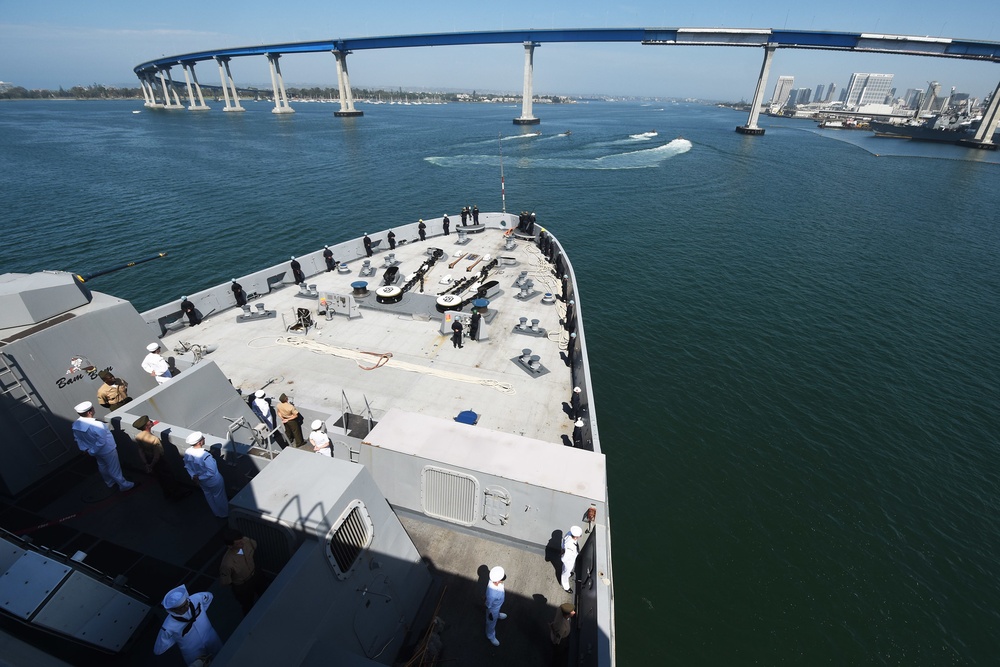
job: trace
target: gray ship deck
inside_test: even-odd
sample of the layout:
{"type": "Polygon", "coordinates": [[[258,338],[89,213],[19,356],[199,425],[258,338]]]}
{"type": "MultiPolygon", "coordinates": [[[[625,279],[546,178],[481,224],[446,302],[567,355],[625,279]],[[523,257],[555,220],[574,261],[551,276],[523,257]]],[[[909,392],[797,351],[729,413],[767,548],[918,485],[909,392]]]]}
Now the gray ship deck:
{"type": "MultiPolygon", "coordinates": [[[[245,396],[263,387],[271,398],[286,392],[309,422],[315,417],[329,421],[336,459],[350,459],[368,431],[363,427],[349,435],[338,432],[334,422],[349,405],[355,427],[369,414],[375,423],[391,408],[449,421],[468,409],[480,415],[475,429],[526,437],[560,449],[574,437],[569,405],[573,384],[566,353],[565,304],[542,304],[543,292],[562,293],[551,266],[531,240],[518,239],[514,250],[505,250],[501,229],[480,229],[459,246],[456,233],[398,245],[394,251],[400,270],[399,286],[427,257],[429,247],[445,251],[425,280],[425,293],[406,294],[398,304],[376,305],[374,291],[381,283],[385,250],[373,256],[374,277],[358,277],[363,258],[349,258],[350,273],[319,273],[306,279],[320,293],[351,294],[353,281],[366,280],[371,294],[363,300],[359,318],[315,316],[318,299],[302,298],[296,285],[286,285],[251,302],[277,311],[278,317],[239,321],[239,307],[213,313],[198,326],[172,329],[161,340],[166,352],[185,343],[217,348],[207,355],[245,396]],[[486,339],[454,348],[434,304],[434,294],[444,288],[439,279],[449,274],[457,280],[478,274],[485,261],[466,271],[474,260],[461,260],[451,269],[448,264],[467,254],[504,258],[487,279],[499,282],[488,308],[498,314],[484,319],[486,339]],[[311,310],[316,324],[305,333],[286,331],[299,307],[311,310]],[[519,318],[538,319],[548,336],[529,336],[511,331],[519,318]],[[513,361],[527,347],[549,372],[532,374],[513,361]],[[514,282],[523,270],[534,280],[534,297],[520,302],[514,282]]],[[[105,656],[14,626],[7,629],[27,642],[16,655],[31,654],[31,644],[70,664],[149,665],[181,664],[175,649],[156,658],[150,650],[164,612],[156,606],[164,591],[180,583],[217,594],[210,615],[224,642],[243,618],[233,596],[215,581],[223,547],[219,534],[225,522],[210,515],[198,490],[178,501],[166,502],[152,476],[126,468],[125,475],[139,483],[129,492],[112,495],[105,490],[90,460],[85,457],[16,499],[0,499],[0,525],[66,555],[84,550],[87,564],[111,576],[123,576],[157,608],[128,651],[118,656],[105,656]]],[[[442,663],[552,665],[547,626],[559,604],[572,600],[559,586],[559,540],[573,517],[555,522],[548,544],[526,544],[399,511],[404,526],[435,578],[401,658],[417,644],[434,613],[444,621],[442,663]],[[484,636],[483,597],[488,569],[499,562],[508,570],[506,620],[498,625],[499,648],[492,646],[484,636]]],[[[227,490],[231,498],[248,479],[227,471],[227,490]]],[[[46,664],[45,656],[29,659],[36,665],[46,664]]],[[[182,354],[177,366],[186,368],[182,354]]]]}
{"type": "Polygon", "coordinates": [[[457,233],[399,245],[394,251],[402,276],[415,271],[426,258],[428,248],[440,248],[444,254],[426,276],[423,295],[416,287],[397,304],[376,304],[374,291],[381,283],[385,250],[375,254],[370,263],[378,268],[374,277],[358,277],[363,258],[349,258],[351,273],[324,272],[306,278],[321,293],[351,294],[353,281],[367,281],[370,295],[361,301],[361,316],[351,319],[339,314],[328,320],[314,315],[316,326],[305,335],[284,331],[294,321],[296,308],[308,308],[315,313],[317,300],[298,297],[299,289],[291,284],[249,303],[277,311],[277,318],[237,322],[238,308],[207,317],[200,326],[169,332],[162,340],[167,352],[179,342],[219,347],[205,358],[215,362],[245,396],[264,387],[274,403],[282,391],[306,414],[340,415],[344,395],[356,414],[362,414],[366,399],[376,422],[389,407],[450,419],[469,409],[480,415],[478,427],[509,432],[554,443],[565,443],[572,435],[573,423],[560,407],[570,400],[572,384],[565,360],[566,331],[559,324],[566,307],[559,301],[549,305],[540,303],[544,292],[561,293],[550,265],[531,241],[518,240],[514,251],[505,251],[502,231],[495,228],[468,235],[467,245],[456,245],[457,233]],[[467,339],[463,349],[453,348],[450,333],[440,334],[441,316],[435,308],[435,294],[447,287],[438,282],[450,274],[456,281],[477,274],[486,261],[467,271],[475,260],[462,260],[453,268],[448,267],[460,254],[512,258],[517,264],[499,264],[487,278],[498,281],[499,293],[492,298],[489,308],[499,315],[484,327],[489,339],[475,343],[467,339]],[[529,347],[549,372],[534,378],[511,359],[529,347]],[[538,293],[528,301],[515,300],[514,280],[527,269],[538,293]],[[550,335],[540,338],[511,332],[519,317],[535,318],[550,335]],[[382,354],[392,354],[388,363],[371,371],[382,354]],[[279,343],[289,339],[298,346],[279,343]]]}

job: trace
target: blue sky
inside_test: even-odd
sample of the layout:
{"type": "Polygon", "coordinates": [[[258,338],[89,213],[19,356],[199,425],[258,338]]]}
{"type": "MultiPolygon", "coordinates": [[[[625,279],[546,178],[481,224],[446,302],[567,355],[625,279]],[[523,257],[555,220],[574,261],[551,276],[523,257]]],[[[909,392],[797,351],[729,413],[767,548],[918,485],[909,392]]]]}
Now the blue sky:
{"type": "MultiPolygon", "coordinates": [[[[450,0],[420,3],[396,1],[340,2],[310,0],[281,3],[257,0],[228,3],[180,0],[164,3],[109,0],[81,4],[67,0],[0,1],[0,80],[31,88],[53,88],[88,84],[135,85],[132,68],[141,62],[167,55],[246,45],[380,35],[529,28],[672,27],[776,28],[922,35],[1000,41],[1000,3],[980,2],[962,6],[927,0],[893,0],[870,3],[718,1],[675,3],[658,0],[554,2],[519,0],[491,3],[450,0]]],[[[751,99],[763,54],[759,49],[643,46],[638,44],[545,44],[535,51],[534,85],[536,93],[638,95],[734,100],[751,99]]],[[[353,86],[364,87],[521,91],[523,50],[519,45],[474,47],[453,47],[357,52],[348,59],[353,86]]],[[[892,73],[898,91],[925,86],[928,79],[983,98],[1000,82],[1000,65],[931,58],[785,50],[776,52],[766,96],[770,95],[778,75],[795,75],[797,88],[836,82],[842,89],[853,72],[892,73]]],[[[336,85],[333,55],[312,54],[283,57],[281,65],[287,85],[336,85]]],[[[233,73],[239,85],[266,85],[270,79],[264,57],[234,60],[233,73]]],[[[217,71],[201,64],[200,80],[216,84],[217,71]]]]}

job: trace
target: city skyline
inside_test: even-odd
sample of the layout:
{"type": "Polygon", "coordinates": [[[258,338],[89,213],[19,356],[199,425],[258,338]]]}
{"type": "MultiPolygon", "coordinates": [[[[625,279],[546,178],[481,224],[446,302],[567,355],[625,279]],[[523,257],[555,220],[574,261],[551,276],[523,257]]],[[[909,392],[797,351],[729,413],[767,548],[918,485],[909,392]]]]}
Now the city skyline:
{"type": "MultiPolygon", "coordinates": [[[[584,0],[570,7],[516,0],[497,7],[446,2],[423,8],[392,0],[375,9],[307,1],[280,10],[259,0],[249,0],[234,8],[177,0],[169,12],[117,0],[85,6],[42,0],[35,3],[9,4],[0,23],[0,80],[30,89],[93,84],[136,86],[133,67],[149,59],[210,49],[344,37],[537,28],[673,27],[766,28],[885,33],[1000,41],[1000,9],[991,7],[972,16],[938,13],[939,5],[923,0],[905,3],[889,0],[860,18],[828,5],[766,3],[752,6],[727,0],[705,7],[668,8],[648,0],[613,6],[584,0]]],[[[541,94],[639,96],[733,100],[752,98],[763,55],[760,49],[619,44],[544,44],[535,51],[534,90],[541,94]]],[[[522,84],[523,49],[517,44],[399,49],[357,52],[349,58],[353,86],[369,88],[411,87],[415,89],[519,91],[522,84]]],[[[779,72],[815,82],[839,81],[842,88],[851,72],[893,72],[899,89],[926,87],[932,79],[981,99],[1000,82],[997,64],[922,57],[778,49],[771,69],[770,90],[779,72]]],[[[285,56],[281,65],[287,85],[336,85],[333,57],[327,53],[285,56]]],[[[270,81],[265,57],[239,59],[232,64],[239,85],[256,85],[270,81]]],[[[210,84],[216,73],[202,72],[201,79],[210,84]]]]}

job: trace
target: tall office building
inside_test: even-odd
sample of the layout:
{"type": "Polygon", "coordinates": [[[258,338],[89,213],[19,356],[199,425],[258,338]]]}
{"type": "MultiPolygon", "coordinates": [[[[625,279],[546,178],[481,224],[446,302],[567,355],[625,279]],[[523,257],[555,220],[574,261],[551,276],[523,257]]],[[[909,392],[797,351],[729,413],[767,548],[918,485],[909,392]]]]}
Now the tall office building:
{"type": "Polygon", "coordinates": [[[825,102],[829,102],[833,101],[836,89],[836,85],[834,82],[830,82],[827,94],[824,100],[825,102]]]}
{"type": "Polygon", "coordinates": [[[849,109],[854,109],[869,104],[885,104],[892,86],[893,74],[853,73],[847,88],[845,107],[849,109]]]}
{"type": "Polygon", "coordinates": [[[790,93],[794,84],[794,77],[790,76],[780,76],[775,86],[770,105],[779,107],[783,106],[787,101],[790,93]]]}
{"type": "Polygon", "coordinates": [[[825,101],[824,94],[825,87],[823,84],[819,84],[816,88],[815,92],[814,101],[818,103],[825,101]]]}
{"type": "Polygon", "coordinates": [[[919,109],[921,114],[940,110],[940,95],[941,91],[939,82],[935,81],[930,81],[928,85],[924,98],[919,109]]]}

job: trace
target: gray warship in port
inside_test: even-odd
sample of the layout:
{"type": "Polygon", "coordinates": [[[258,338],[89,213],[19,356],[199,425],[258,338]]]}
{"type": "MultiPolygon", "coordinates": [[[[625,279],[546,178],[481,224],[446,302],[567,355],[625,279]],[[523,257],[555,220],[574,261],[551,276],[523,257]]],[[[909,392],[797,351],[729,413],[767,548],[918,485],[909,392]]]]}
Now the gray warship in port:
{"type": "Polygon", "coordinates": [[[200,292],[189,295],[202,322],[193,327],[175,302],[140,313],[127,301],[90,289],[90,279],[59,271],[0,275],[0,417],[5,453],[0,479],[0,606],[6,664],[181,665],[176,648],[154,657],[153,644],[165,615],[159,600],[176,585],[215,594],[207,614],[225,643],[211,665],[286,665],[551,664],[554,650],[546,627],[561,604],[575,604],[567,665],[615,665],[614,602],[606,463],[599,436],[580,296],[570,261],[556,237],[526,216],[482,212],[477,223],[443,232],[441,218],[424,220],[429,235],[421,240],[417,220],[392,228],[399,243],[390,249],[387,231],[370,235],[370,254],[361,238],[329,246],[335,261],[330,271],[321,249],[295,259],[303,271],[298,284],[288,261],[250,273],[200,292]],[[226,482],[229,519],[216,519],[199,490],[168,501],[138,456],[133,422],[144,414],[154,421],[176,479],[187,481],[180,459],[188,434],[201,430],[226,482]],[[111,412],[97,407],[97,418],[110,425],[125,475],[136,487],[117,494],[104,486],[92,459],[78,451],[71,434],[75,404],[94,399],[104,370],[128,381],[131,401],[111,412]],[[218,579],[223,529],[232,526],[258,542],[257,563],[270,584],[247,615],[218,579]],[[332,442],[332,458],[289,444],[259,419],[246,400],[258,391],[289,396],[308,424],[320,419],[332,442]],[[508,573],[497,647],[486,639],[484,596],[489,570],[498,564],[508,573]],[[570,593],[560,585],[562,538],[573,524],[584,528],[570,593]],[[161,385],[139,366],[151,342],[160,344],[176,376],[161,385]],[[468,333],[474,307],[479,329],[458,348],[451,338],[454,321],[468,333]]]}

